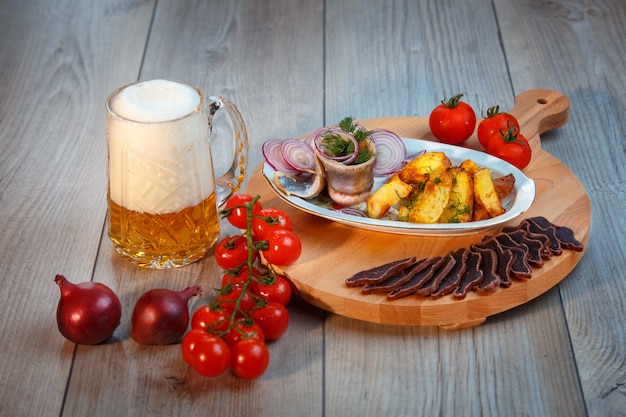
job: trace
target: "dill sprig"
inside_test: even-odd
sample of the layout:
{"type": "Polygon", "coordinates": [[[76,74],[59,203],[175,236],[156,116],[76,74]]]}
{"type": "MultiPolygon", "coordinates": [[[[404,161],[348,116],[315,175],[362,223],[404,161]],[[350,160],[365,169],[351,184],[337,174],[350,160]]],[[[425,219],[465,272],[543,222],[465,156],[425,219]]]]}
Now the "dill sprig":
{"type": "MultiPolygon", "coordinates": [[[[353,117],[349,116],[341,120],[338,125],[341,130],[354,136],[359,144],[359,148],[357,156],[353,163],[354,165],[366,162],[372,158],[374,154],[367,145],[366,141],[373,132],[362,129],[359,125],[355,123],[353,117]]],[[[345,156],[355,152],[354,143],[340,136],[342,135],[329,131],[323,135],[323,141],[325,152],[329,155],[333,157],[345,156]]]]}
{"type": "Polygon", "coordinates": [[[327,154],[333,157],[338,157],[348,155],[354,153],[355,149],[353,141],[346,140],[336,133],[329,131],[324,135],[323,140],[324,149],[327,154]]]}

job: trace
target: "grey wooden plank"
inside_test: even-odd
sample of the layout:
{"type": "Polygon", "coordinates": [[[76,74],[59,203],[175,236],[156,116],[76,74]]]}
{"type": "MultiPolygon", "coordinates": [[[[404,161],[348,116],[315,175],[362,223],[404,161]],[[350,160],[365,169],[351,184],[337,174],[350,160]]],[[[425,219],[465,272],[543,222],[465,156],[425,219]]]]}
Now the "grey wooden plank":
{"type": "Polygon", "coordinates": [[[57,272],[76,282],[90,281],[105,214],[106,147],[104,134],[103,103],[109,88],[117,84],[125,74],[136,77],[151,15],[151,3],[147,2],[125,11],[113,12],[111,2],[85,2],[79,6],[62,2],[25,1],[0,3],[0,213],[2,273],[0,277],[0,349],[2,353],[0,360],[0,415],[59,415],[75,348],[56,331],[55,310],[60,293],[53,280],[57,272]]]}
{"type": "Polygon", "coordinates": [[[588,190],[592,206],[592,227],[586,256],[568,278],[559,286],[586,405],[590,416],[609,416],[626,415],[626,368],[623,361],[626,356],[626,325],[623,319],[625,313],[626,285],[624,273],[626,262],[624,255],[626,224],[623,219],[626,215],[624,151],[626,140],[624,117],[626,111],[625,74],[626,62],[625,29],[623,23],[626,19],[626,3],[618,0],[588,3],[583,1],[560,1],[549,3],[534,1],[496,1],[502,27],[511,28],[502,32],[505,50],[518,53],[507,53],[516,92],[538,83],[563,93],[571,99],[570,119],[566,125],[544,142],[544,148],[567,164],[588,190]]]}
{"type": "MultiPolygon", "coordinates": [[[[270,344],[270,367],[258,381],[242,381],[229,372],[217,378],[206,378],[197,374],[183,362],[179,346],[141,347],[131,340],[129,321],[134,302],[142,292],[154,287],[181,288],[193,284],[201,285],[206,293],[189,303],[191,310],[209,302],[222,275],[210,253],[203,261],[173,271],[142,271],[118,258],[105,235],[102,240],[94,278],[118,287],[124,309],[122,324],[116,333],[119,342],[109,349],[96,352],[80,346],[67,394],[66,410],[69,415],[226,415],[249,416],[263,415],[298,416],[321,415],[323,408],[323,322],[320,312],[296,302],[289,307],[291,318],[289,329],[281,339],[270,344]],[[104,367],[116,371],[103,375],[97,387],[89,383],[93,373],[104,367]],[[105,400],[92,401],[96,396],[105,400]]],[[[323,38],[322,2],[260,1],[200,2],[190,1],[158,2],[140,78],[170,78],[186,80],[203,88],[207,94],[224,95],[238,105],[248,126],[250,137],[250,172],[261,163],[261,142],[271,136],[297,135],[321,125],[323,114],[322,42],[323,38]]],[[[222,221],[223,235],[234,232],[222,221]]]]}
{"type": "Polygon", "coordinates": [[[504,110],[513,106],[513,95],[505,60],[498,42],[498,28],[491,5],[485,2],[454,4],[435,1],[414,1],[378,2],[371,0],[354,0],[347,2],[327,2],[326,47],[326,122],[330,124],[349,114],[357,118],[410,115],[427,117],[434,106],[442,100],[462,92],[466,94],[464,100],[471,104],[479,114],[490,106],[498,103],[504,110]]]}
{"type": "MultiPolygon", "coordinates": [[[[380,415],[381,411],[397,415],[584,415],[585,412],[561,303],[557,293],[553,291],[535,301],[498,316],[475,328],[452,333],[425,328],[397,328],[353,322],[349,319],[334,317],[326,321],[326,411],[328,415],[340,415],[350,412],[362,415],[380,415]],[[357,371],[363,376],[355,384],[357,371]]],[[[327,2],[326,75],[326,114],[328,123],[349,114],[359,117],[417,114],[426,117],[443,96],[465,91],[469,102],[478,112],[493,104],[499,104],[505,109],[512,106],[514,96],[507,68],[507,54],[515,54],[515,50],[504,51],[498,39],[499,23],[491,3],[398,2],[382,4],[372,1],[356,0],[351,2],[327,2]]]]}

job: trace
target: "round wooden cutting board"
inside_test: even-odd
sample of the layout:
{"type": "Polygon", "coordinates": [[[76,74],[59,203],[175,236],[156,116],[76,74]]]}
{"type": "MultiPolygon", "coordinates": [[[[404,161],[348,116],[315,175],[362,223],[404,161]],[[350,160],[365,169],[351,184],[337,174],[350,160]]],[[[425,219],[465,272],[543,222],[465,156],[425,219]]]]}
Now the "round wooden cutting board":
{"type": "MultiPolygon", "coordinates": [[[[585,253],[565,250],[561,256],[555,256],[545,262],[544,266],[533,270],[532,279],[515,282],[508,288],[501,287],[486,296],[471,291],[464,300],[457,300],[451,295],[435,300],[414,295],[395,300],[388,300],[385,294],[362,294],[360,287],[350,288],[345,285],[345,279],[360,271],[402,258],[413,256],[420,258],[444,255],[450,251],[476,243],[486,235],[496,234],[500,229],[495,229],[475,235],[448,237],[399,235],[356,228],[321,218],[296,209],[277,196],[263,176],[260,166],[250,179],[246,192],[253,195],[260,195],[263,206],[281,208],[292,216],[294,230],[302,240],[303,253],[295,264],[281,270],[292,280],[302,298],[313,305],[340,315],[378,323],[419,326],[440,326],[447,329],[465,328],[480,324],[489,316],[511,309],[540,295],[552,288],[568,275],[585,253]]],[[[578,240],[587,246],[591,217],[590,201],[584,188],[575,175],[560,161],[541,149],[540,134],[563,125],[568,120],[569,100],[562,94],[549,90],[529,90],[516,97],[514,108],[510,112],[518,118],[522,132],[530,142],[533,150],[532,162],[523,172],[536,182],[536,197],[529,210],[506,225],[518,225],[525,217],[544,216],[553,223],[571,228],[578,240]]],[[[386,128],[405,138],[436,140],[430,132],[426,118],[404,116],[359,120],[367,129],[386,128]]],[[[481,149],[475,134],[463,146],[481,149]]]]}

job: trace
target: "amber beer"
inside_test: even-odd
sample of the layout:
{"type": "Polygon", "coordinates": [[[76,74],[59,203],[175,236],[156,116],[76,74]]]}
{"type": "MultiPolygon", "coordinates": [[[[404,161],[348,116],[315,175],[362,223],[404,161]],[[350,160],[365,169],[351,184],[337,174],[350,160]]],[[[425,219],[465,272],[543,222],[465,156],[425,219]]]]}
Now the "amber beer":
{"type": "Polygon", "coordinates": [[[108,234],[117,251],[142,266],[154,268],[166,268],[183,266],[202,258],[215,243],[219,235],[219,221],[216,208],[215,184],[209,137],[209,126],[204,94],[198,89],[184,83],[166,80],[150,80],[129,85],[112,92],[107,101],[107,140],[109,149],[108,170],[108,234]]]}

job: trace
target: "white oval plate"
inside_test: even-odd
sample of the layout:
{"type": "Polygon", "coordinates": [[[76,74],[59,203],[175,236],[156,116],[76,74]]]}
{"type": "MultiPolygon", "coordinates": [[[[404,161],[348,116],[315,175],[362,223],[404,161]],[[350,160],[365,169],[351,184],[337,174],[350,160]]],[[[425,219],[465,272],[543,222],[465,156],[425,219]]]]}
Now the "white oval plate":
{"type": "MultiPolygon", "coordinates": [[[[433,224],[411,223],[394,220],[393,213],[382,219],[374,219],[342,213],[332,208],[332,202],[326,195],[306,200],[299,197],[289,196],[277,188],[273,180],[274,170],[265,162],[263,169],[263,175],[277,195],[286,202],[298,209],[320,217],[354,227],[381,232],[411,235],[443,235],[447,236],[476,234],[505,223],[519,216],[531,206],[535,196],[535,183],[514,166],[505,161],[482,152],[458,146],[448,145],[442,143],[415,139],[404,139],[409,156],[422,151],[443,151],[454,165],[459,165],[467,159],[471,159],[480,167],[490,168],[493,179],[511,173],[515,178],[515,188],[501,203],[507,212],[494,218],[474,222],[447,224],[433,224]]],[[[372,193],[386,182],[386,177],[375,177],[372,193]]]]}

